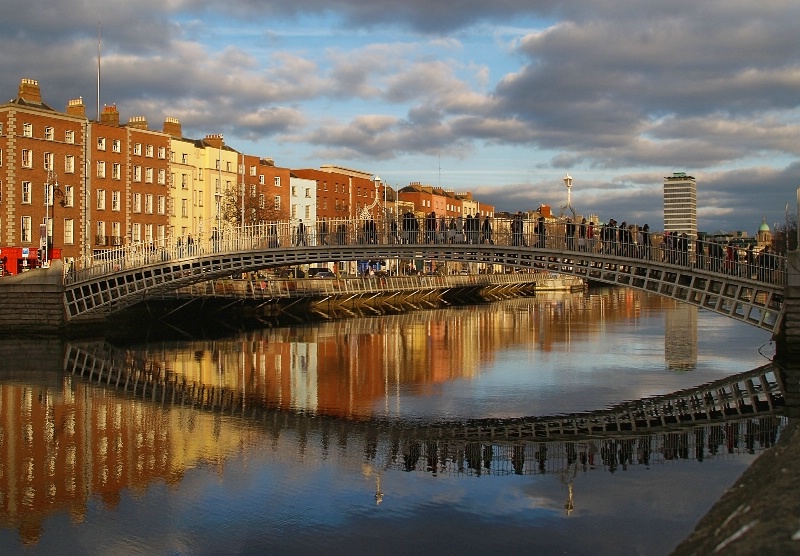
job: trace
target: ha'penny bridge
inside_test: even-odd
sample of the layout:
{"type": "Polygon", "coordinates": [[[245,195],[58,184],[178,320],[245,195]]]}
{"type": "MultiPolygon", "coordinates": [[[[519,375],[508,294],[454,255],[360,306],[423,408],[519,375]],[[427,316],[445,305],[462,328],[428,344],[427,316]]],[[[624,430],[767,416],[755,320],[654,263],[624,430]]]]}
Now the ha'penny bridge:
{"type": "Polygon", "coordinates": [[[239,419],[260,428],[275,438],[295,435],[300,444],[315,436],[326,446],[331,442],[378,467],[450,473],[479,473],[508,474],[555,472],[574,465],[625,465],[671,459],[699,459],[736,450],[752,452],[773,445],[785,420],[781,413],[788,399],[796,401],[796,388],[787,388],[782,373],[772,365],[667,395],[626,402],[610,408],[596,411],[552,416],[424,422],[379,417],[350,419],[318,412],[294,411],[277,408],[267,400],[238,389],[188,381],[149,360],[133,360],[127,353],[103,343],[68,344],[64,360],[65,371],[95,386],[106,388],[143,403],[150,403],[239,419]]]}
{"type": "MultiPolygon", "coordinates": [[[[534,221],[494,219],[490,232],[442,230],[424,219],[406,218],[400,221],[344,220],[309,225],[301,235],[293,221],[230,229],[221,234],[188,243],[184,242],[145,248],[140,244],[127,245],[47,270],[38,270],[0,281],[0,300],[8,310],[0,326],[10,328],[60,329],[72,323],[101,321],[111,313],[200,284],[243,274],[289,266],[354,261],[392,261],[397,271],[418,267],[422,260],[434,265],[469,265],[479,273],[529,273],[531,281],[537,272],[552,273],[583,280],[638,289],[690,304],[774,333],[781,342],[784,330],[791,351],[800,341],[800,255],[791,252],[788,259],[766,250],[757,257],[734,252],[715,242],[674,245],[656,242],[654,233],[638,241],[630,234],[620,241],[616,235],[598,233],[597,239],[585,240],[566,236],[563,224],[538,225],[534,221]]],[[[313,289],[328,288],[324,295],[348,295],[347,291],[333,291],[341,281],[313,285],[313,289]]],[[[389,291],[397,285],[375,281],[373,287],[389,291]]],[[[286,295],[299,295],[306,290],[287,287],[286,295]]]]}

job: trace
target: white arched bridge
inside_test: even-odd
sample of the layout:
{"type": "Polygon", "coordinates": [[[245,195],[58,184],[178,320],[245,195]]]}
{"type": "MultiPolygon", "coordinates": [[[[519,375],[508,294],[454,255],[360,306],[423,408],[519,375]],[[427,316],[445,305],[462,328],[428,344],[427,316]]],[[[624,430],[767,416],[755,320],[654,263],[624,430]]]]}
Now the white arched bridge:
{"type": "Polygon", "coordinates": [[[484,220],[474,219],[475,225],[465,227],[407,215],[399,220],[358,220],[326,221],[299,227],[297,222],[272,223],[253,227],[232,228],[205,238],[182,238],[170,245],[152,246],[130,245],[70,264],[64,274],[64,297],[67,319],[73,321],[97,317],[192,284],[243,273],[294,265],[349,261],[389,261],[393,271],[416,268],[414,261],[466,263],[484,273],[541,271],[569,275],[596,282],[636,288],[694,305],[776,333],[781,321],[787,277],[786,259],[767,250],[756,255],[716,242],[689,241],[613,227],[600,228],[584,237],[567,233],[564,223],[540,224],[519,218],[484,220]]]}

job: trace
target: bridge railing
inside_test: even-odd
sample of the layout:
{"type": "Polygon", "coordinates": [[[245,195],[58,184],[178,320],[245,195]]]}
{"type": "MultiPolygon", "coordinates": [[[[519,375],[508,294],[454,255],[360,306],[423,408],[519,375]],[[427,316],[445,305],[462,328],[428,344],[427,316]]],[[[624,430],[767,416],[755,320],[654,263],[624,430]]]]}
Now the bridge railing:
{"type": "Polygon", "coordinates": [[[652,232],[637,225],[615,225],[592,226],[556,221],[537,221],[519,217],[489,219],[471,218],[448,219],[427,217],[419,218],[408,213],[397,219],[365,220],[333,219],[307,223],[297,220],[264,223],[259,225],[213,230],[196,238],[189,236],[147,244],[133,243],[96,253],[65,267],[65,283],[69,284],[128,268],[211,255],[270,249],[300,249],[308,247],[362,245],[448,245],[461,246],[471,244],[557,251],[568,257],[580,258],[580,253],[609,255],[619,260],[644,260],[744,278],[781,286],[786,284],[786,258],[766,248],[759,252],[712,240],[694,240],[685,236],[652,232]]]}

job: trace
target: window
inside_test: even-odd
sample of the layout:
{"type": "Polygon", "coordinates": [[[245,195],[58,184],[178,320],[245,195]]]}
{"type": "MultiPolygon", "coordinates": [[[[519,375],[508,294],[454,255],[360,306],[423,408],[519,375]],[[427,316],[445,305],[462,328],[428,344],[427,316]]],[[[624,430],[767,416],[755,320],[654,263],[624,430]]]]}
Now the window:
{"type": "Polygon", "coordinates": [[[166,148],[162,146],[158,148],[158,158],[161,159],[166,159],[166,148]]]}
{"type": "Polygon", "coordinates": [[[22,216],[21,219],[21,235],[20,233],[21,242],[26,243],[30,243],[32,240],[32,229],[31,231],[32,224],[32,220],[30,216],[22,216]]]}
{"type": "Polygon", "coordinates": [[[188,217],[188,199],[182,199],[181,202],[181,216],[185,218],[188,217]]]}
{"type": "Polygon", "coordinates": [[[74,243],[74,224],[73,219],[69,218],[64,218],[64,244],[68,244],[70,245],[74,243]]]}
{"type": "Polygon", "coordinates": [[[24,168],[33,168],[33,154],[31,150],[27,149],[22,149],[22,155],[21,166],[24,168]]]}
{"type": "Polygon", "coordinates": [[[97,164],[97,177],[104,178],[106,174],[105,169],[105,162],[103,161],[98,161],[97,164]]]}
{"type": "Polygon", "coordinates": [[[150,214],[154,213],[153,212],[153,195],[151,194],[146,194],[145,197],[145,213],[150,214]]]}
{"type": "Polygon", "coordinates": [[[265,177],[262,173],[262,175],[259,175],[259,184],[262,184],[262,186],[265,182],[265,177]]]}
{"type": "Polygon", "coordinates": [[[204,201],[203,190],[199,190],[198,193],[198,201],[197,206],[203,207],[204,205],[204,201]]]}
{"type": "Polygon", "coordinates": [[[96,242],[99,245],[107,245],[107,240],[105,232],[105,221],[97,221],[96,230],[97,233],[96,242]]]}
{"type": "Polygon", "coordinates": [[[153,183],[153,168],[149,167],[145,169],[145,182],[148,183],[153,183]]]}
{"type": "Polygon", "coordinates": [[[255,165],[251,165],[253,166],[250,166],[250,174],[251,176],[255,176],[257,172],[257,169],[255,165]]]}
{"type": "Polygon", "coordinates": [[[133,223],[131,231],[131,238],[132,242],[137,243],[141,243],[141,227],[140,223],[133,223]]]}
{"type": "Polygon", "coordinates": [[[133,169],[133,181],[137,182],[141,182],[142,178],[141,166],[134,166],[133,169]]]}
{"type": "Polygon", "coordinates": [[[112,222],[112,245],[122,245],[121,238],[121,226],[120,222],[112,222]]]}
{"type": "Polygon", "coordinates": [[[75,160],[74,155],[65,155],[65,162],[64,166],[65,168],[65,173],[75,173],[75,160]]]}
{"type": "Polygon", "coordinates": [[[297,195],[297,188],[296,186],[292,186],[291,189],[291,195],[292,197],[296,197],[297,195]]]}
{"type": "Polygon", "coordinates": [[[280,177],[278,176],[277,175],[274,179],[274,185],[278,187],[280,187],[280,177]]]}
{"type": "Polygon", "coordinates": [[[22,181],[21,200],[22,204],[31,204],[32,200],[32,196],[31,181],[22,181]]]}
{"type": "Polygon", "coordinates": [[[181,156],[181,160],[182,164],[187,164],[188,162],[188,155],[185,153],[184,152],[181,156]]]}
{"type": "Polygon", "coordinates": [[[142,147],[140,143],[135,143],[134,146],[133,150],[133,154],[139,156],[142,154],[142,147]]]}
{"type": "Polygon", "coordinates": [[[65,133],[65,142],[69,144],[74,144],[74,139],[75,135],[74,131],[70,130],[66,130],[65,133]]]}
{"type": "Polygon", "coordinates": [[[226,161],[226,170],[227,172],[231,172],[231,163],[230,161],[226,161]]]}
{"type": "Polygon", "coordinates": [[[142,212],[141,211],[141,194],[139,193],[133,193],[132,202],[133,207],[132,208],[133,212],[138,213],[142,212]]]}
{"type": "Polygon", "coordinates": [[[259,207],[260,209],[264,209],[265,207],[265,195],[263,194],[259,194],[259,207]]]}
{"type": "Polygon", "coordinates": [[[165,214],[166,213],[165,206],[165,196],[161,195],[160,194],[157,198],[157,213],[161,215],[165,214]]]}
{"type": "Polygon", "coordinates": [[[72,185],[64,185],[64,196],[63,201],[65,207],[74,207],[74,189],[72,185]]]}
{"type": "Polygon", "coordinates": [[[120,211],[120,197],[121,199],[120,191],[113,191],[112,194],[112,205],[111,210],[114,211],[120,211]]]}
{"type": "Polygon", "coordinates": [[[98,137],[97,142],[97,149],[101,151],[105,151],[106,149],[106,139],[103,137],[98,137]]]}
{"type": "Polygon", "coordinates": [[[257,192],[257,187],[255,184],[251,184],[250,191],[250,195],[251,197],[255,197],[257,192]]]}
{"type": "Polygon", "coordinates": [[[44,169],[50,171],[50,170],[54,170],[54,154],[49,152],[45,152],[47,153],[44,153],[44,169]]]}
{"type": "Polygon", "coordinates": [[[46,126],[44,132],[44,137],[46,140],[53,141],[54,139],[54,128],[49,126],[46,126]]]}
{"type": "Polygon", "coordinates": [[[104,189],[98,189],[96,193],[97,201],[97,210],[105,210],[106,204],[106,197],[104,189]]]}
{"type": "Polygon", "coordinates": [[[306,188],[305,191],[305,197],[307,198],[311,198],[311,190],[310,188],[306,188]]]}
{"type": "Polygon", "coordinates": [[[182,174],[181,177],[181,186],[183,190],[188,189],[188,175],[186,174],[182,174]]]}
{"type": "Polygon", "coordinates": [[[153,145],[146,145],[145,154],[146,157],[152,158],[154,152],[153,145]]]}
{"type": "Polygon", "coordinates": [[[166,169],[162,168],[158,170],[158,184],[163,185],[167,184],[166,183],[166,169]]]}
{"type": "Polygon", "coordinates": [[[297,218],[297,205],[293,204],[291,206],[291,218],[297,218]]]}
{"type": "Polygon", "coordinates": [[[3,152],[1,148],[0,150],[0,167],[2,166],[3,156],[3,152]]]}
{"type": "Polygon", "coordinates": [[[307,220],[310,220],[311,216],[311,206],[306,204],[304,213],[307,220]]]}
{"type": "Polygon", "coordinates": [[[153,228],[152,224],[146,224],[145,227],[145,241],[149,244],[153,242],[153,228]]]}
{"type": "Polygon", "coordinates": [[[116,153],[121,153],[121,144],[120,140],[116,139],[112,140],[112,151],[116,153]]]}
{"type": "Polygon", "coordinates": [[[118,163],[113,163],[112,166],[112,179],[119,180],[121,179],[121,165],[118,163]]]}
{"type": "Polygon", "coordinates": [[[33,128],[32,124],[28,123],[24,123],[23,126],[23,136],[26,137],[32,137],[33,135],[33,128]]]}
{"type": "Polygon", "coordinates": [[[281,197],[278,195],[276,195],[274,199],[274,206],[275,210],[281,210],[281,197]]]}

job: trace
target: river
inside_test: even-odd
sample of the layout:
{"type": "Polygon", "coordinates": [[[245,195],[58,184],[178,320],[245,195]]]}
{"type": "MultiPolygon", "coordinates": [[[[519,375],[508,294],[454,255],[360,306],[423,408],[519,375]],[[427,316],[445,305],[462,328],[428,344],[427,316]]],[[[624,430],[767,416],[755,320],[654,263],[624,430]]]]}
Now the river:
{"type": "Polygon", "coordinates": [[[625,435],[599,434],[571,442],[562,438],[472,439],[454,431],[463,422],[506,425],[535,416],[544,428],[570,414],[600,412],[630,401],[666,395],[763,366],[774,353],[769,334],[746,324],[653,295],[620,288],[604,288],[582,293],[545,294],[478,305],[411,311],[407,313],[276,325],[199,339],[139,340],[141,334],[54,342],[50,339],[4,340],[4,353],[25,353],[0,363],[0,544],[3,554],[483,554],[487,553],[590,554],[667,554],[685,537],[721,494],[779,434],[785,419],[771,416],[625,435]],[[142,387],[124,389],[103,372],[128,366],[201,397],[220,400],[219,408],[155,396],[142,387]]]}

